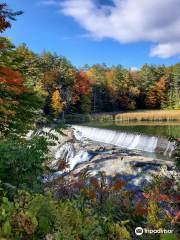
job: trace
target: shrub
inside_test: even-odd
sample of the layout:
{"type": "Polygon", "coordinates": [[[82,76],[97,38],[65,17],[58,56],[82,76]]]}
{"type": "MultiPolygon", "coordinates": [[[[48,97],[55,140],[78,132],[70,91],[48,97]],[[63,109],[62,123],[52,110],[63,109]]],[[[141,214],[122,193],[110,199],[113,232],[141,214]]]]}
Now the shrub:
{"type": "Polygon", "coordinates": [[[30,140],[26,140],[22,138],[7,139],[1,140],[0,149],[0,179],[5,183],[9,183],[17,187],[24,187],[33,189],[34,188],[41,183],[40,175],[41,177],[43,173],[43,163],[47,158],[48,148],[48,144],[45,138],[41,136],[36,136],[30,140]]]}
{"type": "MultiPolygon", "coordinates": [[[[11,200],[1,187],[0,198],[0,239],[9,239],[13,240],[20,239],[33,240],[48,239],[59,240],[92,240],[125,240],[136,239],[134,229],[139,226],[151,229],[173,229],[175,233],[171,236],[174,240],[178,231],[178,223],[179,219],[178,206],[178,195],[179,189],[176,188],[177,184],[173,179],[157,177],[152,184],[142,194],[129,191],[124,188],[126,183],[123,181],[115,178],[110,181],[101,173],[99,180],[95,178],[90,178],[84,174],[78,181],[66,183],[69,187],[69,191],[73,191],[74,195],[70,198],[56,200],[48,193],[44,195],[40,194],[33,194],[23,191],[18,191],[11,200]]],[[[155,239],[160,239],[158,234],[155,239]]],[[[144,235],[144,239],[149,236],[144,235]]],[[[164,235],[160,237],[164,240],[164,235]]]]}
{"type": "Polygon", "coordinates": [[[4,195],[0,197],[0,237],[5,237],[8,239],[43,239],[46,235],[48,233],[53,230],[54,223],[56,218],[56,202],[52,198],[48,196],[38,195],[32,195],[26,192],[22,191],[18,191],[12,202],[6,197],[4,195]]]}

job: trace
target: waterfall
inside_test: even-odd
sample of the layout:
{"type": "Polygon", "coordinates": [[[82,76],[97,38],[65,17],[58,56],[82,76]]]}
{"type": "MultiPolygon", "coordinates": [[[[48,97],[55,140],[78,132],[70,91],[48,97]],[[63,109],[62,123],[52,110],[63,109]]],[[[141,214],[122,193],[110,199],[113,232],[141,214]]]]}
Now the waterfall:
{"type": "Polygon", "coordinates": [[[78,164],[88,161],[92,158],[93,155],[88,152],[88,151],[80,149],[78,150],[75,149],[73,144],[71,143],[65,143],[57,148],[54,155],[55,159],[49,164],[50,168],[54,169],[55,171],[54,173],[47,175],[49,176],[44,177],[44,182],[51,182],[51,181],[56,179],[61,176],[62,176],[68,172],[73,170],[78,164]],[[59,171],[58,172],[58,167],[60,163],[62,160],[66,161],[68,164],[68,170],[67,168],[63,170],[59,171]]]}
{"type": "Polygon", "coordinates": [[[90,160],[91,158],[91,156],[87,151],[81,150],[73,157],[75,158],[70,159],[70,170],[73,170],[77,164],[79,164],[90,160]]]}
{"type": "Polygon", "coordinates": [[[55,153],[55,158],[56,160],[61,159],[67,161],[70,159],[73,159],[75,155],[75,150],[73,144],[69,143],[65,143],[65,144],[59,147],[58,148],[55,153]]]}
{"type": "Polygon", "coordinates": [[[123,148],[140,150],[146,152],[154,152],[158,151],[163,152],[167,155],[171,154],[173,149],[173,143],[171,143],[166,139],[158,137],[152,136],[148,136],[140,134],[131,133],[123,132],[112,130],[102,129],[90,127],[74,125],[73,128],[75,129],[74,134],[74,135],[78,140],[89,139],[95,141],[113,145],[118,146],[123,148]]]}
{"type": "Polygon", "coordinates": [[[59,168],[58,167],[58,165],[61,160],[65,160],[68,164],[69,166],[68,170],[70,171],[74,169],[76,165],[80,164],[81,163],[85,162],[91,159],[92,156],[88,151],[80,149],[79,150],[75,150],[74,145],[71,143],[65,143],[65,144],[57,148],[55,152],[55,160],[51,162],[51,167],[55,169],[59,168]]]}
{"type": "Polygon", "coordinates": [[[164,156],[170,156],[168,157],[172,156],[172,155],[174,148],[174,143],[169,141],[168,142],[168,143],[166,147],[164,152],[164,156]]]}

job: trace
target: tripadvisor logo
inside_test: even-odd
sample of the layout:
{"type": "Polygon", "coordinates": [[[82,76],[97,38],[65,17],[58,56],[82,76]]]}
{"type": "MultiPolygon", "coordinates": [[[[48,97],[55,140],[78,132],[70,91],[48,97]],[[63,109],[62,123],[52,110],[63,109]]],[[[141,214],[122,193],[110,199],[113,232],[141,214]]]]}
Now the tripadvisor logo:
{"type": "Polygon", "coordinates": [[[173,230],[161,229],[151,230],[153,229],[148,229],[144,228],[144,229],[141,227],[137,227],[135,230],[135,234],[139,236],[143,234],[143,233],[150,234],[159,234],[160,233],[165,234],[169,234],[173,233],[173,230]]]}
{"type": "Polygon", "coordinates": [[[139,227],[138,226],[135,230],[136,235],[138,235],[139,236],[143,234],[143,228],[139,227]]]}

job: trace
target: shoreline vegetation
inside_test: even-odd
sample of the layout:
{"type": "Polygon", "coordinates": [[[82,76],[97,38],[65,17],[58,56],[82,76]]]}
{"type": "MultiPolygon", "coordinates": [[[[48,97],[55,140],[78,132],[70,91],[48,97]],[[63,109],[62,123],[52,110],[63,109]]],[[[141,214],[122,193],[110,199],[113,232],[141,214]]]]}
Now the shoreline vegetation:
{"type": "Polygon", "coordinates": [[[67,123],[80,123],[97,122],[114,121],[120,124],[127,123],[128,121],[131,125],[132,122],[136,123],[147,122],[155,122],[153,123],[160,122],[171,122],[176,122],[180,121],[180,110],[140,110],[136,111],[131,111],[117,112],[105,113],[83,114],[69,114],[65,115],[65,119],[67,123]]]}
{"type": "Polygon", "coordinates": [[[146,111],[131,112],[127,113],[117,114],[115,120],[118,121],[180,121],[180,110],[148,110],[150,111],[144,110],[146,111]]]}

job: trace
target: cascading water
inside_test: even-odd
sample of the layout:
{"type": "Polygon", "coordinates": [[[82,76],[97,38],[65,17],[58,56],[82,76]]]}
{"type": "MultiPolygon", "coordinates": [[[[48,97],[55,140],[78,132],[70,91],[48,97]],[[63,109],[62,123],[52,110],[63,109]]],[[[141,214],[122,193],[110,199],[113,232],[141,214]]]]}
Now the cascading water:
{"type": "Polygon", "coordinates": [[[59,147],[58,148],[55,153],[55,158],[56,160],[61,159],[67,161],[70,159],[73,159],[75,155],[75,150],[73,144],[69,143],[65,143],[65,144],[59,147]]]}
{"type": "Polygon", "coordinates": [[[148,136],[139,134],[135,134],[129,133],[110,130],[104,129],[95,128],[91,127],[81,126],[74,125],[73,128],[75,129],[74,134],[77,140],[83,140],[83,138],[86,138],[95,141],[113,145],[122,147],[123,148],[140,150],[146,152],[154,152],[158,151],[160,152],[164,152],[165,155],[169,155],[172,153],[174,144],[163,138],[152,136],[148,136]]]}
{"type": "Polygon", "coordinates": [[[51,162],[50,167],[54,169],[54,170],[58,170],[58,166],[59,166],[61,160],[63,160],[67,162],[68,164],[68,169],[66,169],[62,171],[57,171],[49,176],[46,177],[45,181],[50,181],[55,179],[62,175],[66,172],[73,170],[78,164],[88,161],[92,158],[92,156],[88,151],[80,149],[81,150],[75,150],[75,149],[72,143],[65,143],[65,144],[57,148],[55,152],[55,160],[51,162]]]}
{"type": "Polygon", "coordinates": [[[60,160],[64,160],[68,162],[69,167],[68,170],[73,170],[76,165],[84,162],[90,160],[91,156],[92,157],[90,153],[89,153],[85,150],[78,150],[76,151],[73,145],[74,144],[69,143],[65,143],[65,144],[61,146],[56,150],[55,155],[55,159],[52,163],[52,166],[57,166],[57,165],[60,160]]]}
{"type": "Polygon", "coordinates": [[[168,156],[166,155],[171,156],[172,155],[174,148],[174,143],[168,141],[168,143],[164,152],[164,156],[168,156]]]}

